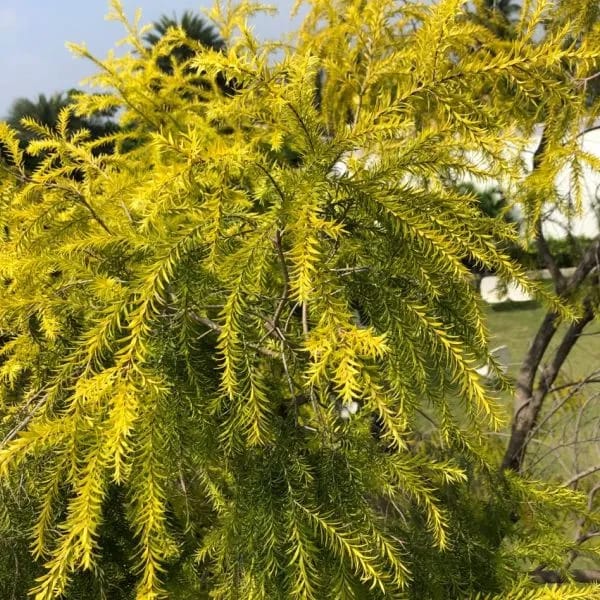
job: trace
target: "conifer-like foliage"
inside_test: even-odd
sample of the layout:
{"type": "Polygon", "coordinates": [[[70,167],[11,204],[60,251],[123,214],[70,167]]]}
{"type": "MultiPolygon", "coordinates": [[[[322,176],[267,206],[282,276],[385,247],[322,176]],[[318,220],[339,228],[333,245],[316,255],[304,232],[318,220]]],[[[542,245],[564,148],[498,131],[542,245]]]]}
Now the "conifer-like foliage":
{"type": "MultiPolygon", "coordinates": [[[[522,146],[536,119],[532,106],[554,115],[555,140],[564,132],[562,108],[574,119],[586,102],[577,81],[598,67],[598,31],[573,42],[577,22],[566,19],[542,44],[531,40],[552,5],[541,3],[516,26],[516,39],[504,42],[468,17],[463,1],[445,0],[436,5],[379,0],[312,0],[294,46],[258,43],[247,23],[255,4],[216,5],[211,15],[229,51],[212,50],[171,27],[151,48],[144,41],[145,30],[127,20],[116,0],[111,15],[125,24],[130,53],[99,60],[77,45],[72,50],[94,61],[99,72],[91,79],[107,93],[77,97],[77,115],[119,108],[122,128],[111,137],[115,152],[98,155],[87,131],[70,131],[73,108],[64,108],[56,131],[25,121],[38,135],[26,152],[43,157],[34,173],[27,174],[16,134],[1,124],[1,140],[9,160],[3,169],[0,326],[4,341],[0,370],[5,436],[0,448],[0,473],[7,484],[20,476],[38,505],[31,533],[33,555],[45,566],[32,591],[36,600],[69,597],[71,581],[82,570],[102,583],[119,512],[124,559],[136,577],[136,599],[203,597],[230,599],[451,598],[513,589],[533,561],[555,564],[568,544],[555,528],[555,511],[579,508],[579,499],[568,491],[533,486],[514,476],[497,476],[480,432],[500,426],[504,415],[475,370],[488,356],[486,327],[466,262],[484,265],[532,290],[533,286],[501,250],[517,236],[512,225],[483,215],[476,197],[444,186],[449,174],[494,177],[514,187],[524,172],[507,145],[522,146]],[[165,71],[159,62],[183,44],[195,52],[165,71]],[[224,94],[216,77],[236,82],[236,93],[224,94]],[[196,85],[198,75],[214,84],[210,92],[196,85]],[[523,506],[528,518],[513,522],[523,506]]],[[[531,194],[530,213],[539,210],[538,196],[531,194]]],[[[556,151],[554,165],[570,158],[556,151]]]]}
{"type": "MultiPolygon", "coordinates": [[[[20,139],[22,148],[26,148],[28,143],[46,135],[48,129],[54,129],[58,122],[62,110],[73,104],[75,96],[81,92],[73,89],[65,93],[55,94],[49,97],[41,94],[33,101],[26,98],[19,98],[12,103],[6,120],[15,131],[20,139]],[[27,122],[32,120],[43,127],[31,128],[27,122]],[[40,129],[44,130],[40,134],[40,129]]],[[[115,132],[117,126],[110,118],[113,111],[109,110],[99,114],[80,116],[72,116],[69,120],[68,127],[70,134],[83,129],[89,132],[90,138],[98,138],[115,132]]],[[[33,170],[41,160],[40,156],[25,155],[24,164],[27,170],[33,170]]],[[[103,148],[100,144],[96,151],[110,151],[110,146],[103,148]]]]}

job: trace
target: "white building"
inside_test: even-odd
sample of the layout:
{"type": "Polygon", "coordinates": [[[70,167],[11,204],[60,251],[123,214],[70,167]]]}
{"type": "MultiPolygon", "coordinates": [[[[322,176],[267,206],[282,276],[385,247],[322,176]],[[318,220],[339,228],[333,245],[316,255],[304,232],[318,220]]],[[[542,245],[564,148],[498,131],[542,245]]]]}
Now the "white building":
{"type": "MultiPolygon", "coordinates": [[[[587,166],[583,168],[584,178],[583,209],[581,215],[569,221],[564,215],[555,210],[544,219],[544,232],[548,238],[563,238],[569,229],[575,236],[595,237],[599,232],[600,202],[600,172],[594,171],[587,166]]],[[[581,146],[583,150],[600,158],[600,122],[599,129],[595,129],[581,136],[581,146]]],[[[556,182],[559,192],[567,198],[572,187],[571,182],[571,175],[566,169],[556,182]]],[[[531,151],[524,155],[530,169],[532,167],[533,157],[533,152],[539,143],[541,131],[532,140],[531,151]]]]}

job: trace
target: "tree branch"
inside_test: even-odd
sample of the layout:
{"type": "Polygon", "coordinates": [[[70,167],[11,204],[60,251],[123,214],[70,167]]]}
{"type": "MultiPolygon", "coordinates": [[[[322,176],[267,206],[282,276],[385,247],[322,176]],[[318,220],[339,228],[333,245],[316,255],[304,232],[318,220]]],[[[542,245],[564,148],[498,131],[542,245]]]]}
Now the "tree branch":
{"type": "Polygon", "coordinates": [[[523,364],[517,380],[517,410],[513,419],[510,440],[502,462],[502,468],[510,469],[520,473],[522,468],[526,450],[541,410],[545,398],[552,386],[561,368],[584,328],[594,317],[591,300],[587,298],[584,302],[585,309],[583,317],[570,325],[554,355],[552,361],[542,371],[537,389],[533,390],[533,383],[537,369],[550,342],[556,331],[556,313],[548,312],[541,326],[523,364]]]}
{"type": "MultiPolygon", "coordinates": [[[[204,325],[216,333],[221,333],[222,329],[219,325],[210,319],[198,315],[192,311],[188,311],[188,313],[195,321],[204,325]]],[[[281,354],[269,348],[250,342],[248,346],[253,348],[265,356],[279,360],[281,360],[281,354]]]]}
{"type": "Polygon", "coordinates": [[[539,568],[530,572],[532,579],[537,583],[558,583],[556,584],[567,583],[573,581],[579,583],[600,583],[600,570],[586,569],[575,569],[569,572],[567,577],[558,571],[539,568]]]}
{"type": "Polygon", "coordinates": [[[536,227],[536,243],[539,253],[543,260],[544,264],[548,269],[551,275],[556,293],[560,296],[566,285],[566,281],[560,270],[556,261],[550,250],[549,246],[543,232],[541,219],[538,219],[536,227]]]}
{"type": "Polygon", "coordinates": [[[279,229],[275,232],[275,243],[280,262],[282,267],[282,271],[284,280],[284,289],[280,300],[275,311],[272,322],[273,331],[278,332],[278,325],[281,314],[289,296],[289,274],[283,251],[281,233],[279,229]]]}
{"type": "Polygon", "coordinates": [[[564,483],[564,487],[569,487],[573,485],[582,479],[596,472],[600,471],[600,463],[593,466],[578,473],[571,477],[568,481],[564,483]]]}
{"type": "Polygon", "coordinates": [[[25,428],[34,417],[36,413],[46,400],[46,396],[43,389],[32,396],[26,404],[25,407],[26,409],[33,401],[37,399],[37,401],[31,408],[25,417],[11,429],[0,443],[0,449],[4,448],[9,443],[25,428]]]}

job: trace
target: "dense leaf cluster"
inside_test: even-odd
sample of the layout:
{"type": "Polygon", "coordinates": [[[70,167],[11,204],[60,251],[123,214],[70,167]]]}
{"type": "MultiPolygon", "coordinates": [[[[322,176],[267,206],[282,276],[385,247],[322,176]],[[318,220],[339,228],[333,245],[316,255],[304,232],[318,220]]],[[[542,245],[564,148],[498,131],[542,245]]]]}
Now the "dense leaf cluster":
{"type": "MultiPolygon", "coordinates": [[[[536,118],[522,104],[556,112],[556,136],[549,141],[548,170],[569,157],[555,149],[562,126],[558,110],[584,100],[563,65],[582,78],[598,64],[598,46],[582,41],[572,45],[570,21],[540,44],[529,43],[544,12],[525,17],[512,41],[502,41],[467,17],[459,0],[446,0],[434,6],[391,1],[313,0],[294,47],[259,45],[246,23],[256,8],[250,2],[211,13],[229,50],[206,48],[172,27],[149,48],[144,41],[145,30],[127,21],[115,0],[112,15],[124,22],[131,52],[98,61],[80,46],[73,50],[95,61],[104,94],[77,97],[76,108],[64,108],[56,131],[25,121],[36,135],[26,152],[41,159],[29,174],[15,132],[1,124],[0,134],[11,165],[2,180],[1,302],[3,413],[9,426],[0,450],[0,473],[8,483],[20,473],[36,504],[32,551],[45,566],[33,589],[36,600],[48,600],[74,591],[81,571],[113,598],[135,572],[137,599],[162,597],[263,598],[444,598],[509,589],[534,560],[556,565],[566,545],[552,520],[557,511],[580,508],[579,497],[495,474],[481,429],[500,427],[503,415],[475,368],[489,358],[481,308],[466,261],[483,265],[535,292],[536,288],[501,249],[517,236],[512,226],[481,214],[475,195],[447,188],[448,173],[501,179],[512,186],[523,177],[523,167],[505,145],[522,145],[536,118]],[[119,109],[121,130],[98,141],[68,127],[72,115],[119,109]],[[183,45],[194,52],[164,66],[161,60],[183,45]],[[224,93],[221,79],[235,83],[235,93],[224,93]],[[531,519],[514,520],[524,506],[531,519]],[[95,151],[110,140],[111,154],[95,151]]],[[[529,193],[529,210],[539,210],[539,195],[529,193]]]]}

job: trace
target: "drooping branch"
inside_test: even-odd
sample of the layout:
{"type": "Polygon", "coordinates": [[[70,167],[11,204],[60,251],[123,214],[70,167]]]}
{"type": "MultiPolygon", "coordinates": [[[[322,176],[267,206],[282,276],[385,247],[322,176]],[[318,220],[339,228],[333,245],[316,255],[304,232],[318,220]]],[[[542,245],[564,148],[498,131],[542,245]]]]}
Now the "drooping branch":
{"type": "Polygon", "coordinates": [[[290,282],[289,273],[283,251],[281,231],[277,230],[275,234],[275,238],[274,243],[275,243],[279,259],[281,264],[281,268],[284,281],[284,290],[275,311],[272,321],[272,329],[280,335],[279,326],[279,321],[282,312],[289,298],[290,282]]]}

